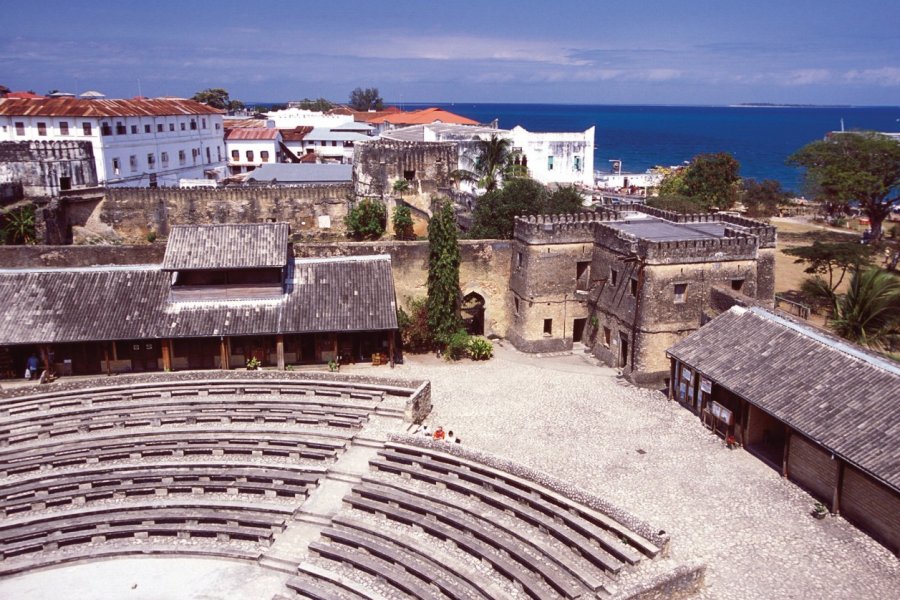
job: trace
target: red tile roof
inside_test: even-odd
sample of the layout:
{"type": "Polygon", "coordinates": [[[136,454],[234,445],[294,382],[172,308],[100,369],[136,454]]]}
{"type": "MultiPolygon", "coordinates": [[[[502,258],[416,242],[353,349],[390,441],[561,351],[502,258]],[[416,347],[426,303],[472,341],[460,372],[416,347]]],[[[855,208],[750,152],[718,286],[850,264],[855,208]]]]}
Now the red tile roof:
{"type": "Polygon", "coordinates": [[[238,128],[227,131],[225,138],[227,141],[240,140],[276,140],[279,134],[279,130],[274,128],[238,128]]]}
{"type": "Polygon", "coordinates": [[[114,117],[143,116],[160,116],[222,114],[224,111],[187,99],[161,98],[156,99],[130,100],[119,99],[115,100],[103,99],[90,100],[71,98],[10,99],[8,96],[0,99],[0,116],[49,116],[114,117]]]}
{"type": "Polygon", "coordinates": [[[313,127],[309,126],[299,126],[292,129],[284,129],[280,130],[282,134],[282,138],[284,142],[296,142],[301,141],[312,131],[313,127]]]}
{"type": "Polygon", "coordinates": [[[380,116],[367,121],[374,124],[387,123],[398,125],[411,125],[428,124],[437,122],[466,125],[477,125],[478,122],[439,108],[428,108],[410,112],[401,112],[380,116]]]}

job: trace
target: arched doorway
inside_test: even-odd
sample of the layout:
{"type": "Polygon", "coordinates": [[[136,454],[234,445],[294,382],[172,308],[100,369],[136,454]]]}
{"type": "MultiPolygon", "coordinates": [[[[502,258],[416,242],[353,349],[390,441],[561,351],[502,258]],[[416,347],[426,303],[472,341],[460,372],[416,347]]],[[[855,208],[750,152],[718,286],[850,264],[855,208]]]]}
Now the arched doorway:
{"type": "Polygon", "coordinates": [[[465,295],[461,307],[461,314],[464,327],[470,335],[484,335],[484,324],[485,298],[476,292],[472,291],[465,295]]]}

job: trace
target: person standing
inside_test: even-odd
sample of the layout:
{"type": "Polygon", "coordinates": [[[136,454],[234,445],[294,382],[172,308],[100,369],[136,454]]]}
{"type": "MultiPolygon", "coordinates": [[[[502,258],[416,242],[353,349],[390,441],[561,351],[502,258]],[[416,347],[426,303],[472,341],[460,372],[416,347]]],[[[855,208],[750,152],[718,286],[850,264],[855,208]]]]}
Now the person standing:
{"type": "Polygon", "coordinates": [[[30,373],[30,379],[35,380],[40,366],[40,362],[36,354],[33,351],[27,360],[27,368],[30,373]]]}

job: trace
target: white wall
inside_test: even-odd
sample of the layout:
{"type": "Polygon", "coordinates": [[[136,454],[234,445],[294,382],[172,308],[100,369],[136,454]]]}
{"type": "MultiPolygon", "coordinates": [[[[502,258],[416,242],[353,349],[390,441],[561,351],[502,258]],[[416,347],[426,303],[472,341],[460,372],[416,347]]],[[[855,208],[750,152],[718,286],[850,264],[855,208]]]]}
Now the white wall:
{"type": "Polygon", "coordinates": [[[238,166],[245,168],[249,166],[257,167],[265,163],[273,163],[277,162],[280,155],[280,148],[278,144],[279,138],[272,140],[226,140],[227,161],[229,168],[238,166]],[[253,160],[248,160],[247,153],[250,150],[253,154],[253,160]],[[268,152],[268,156],[267,160],[263,160],[262,155],[263,151],[268,152]],[[238,159],[234,159],[232,155],[234,151],[238,151],[238,159]]]}
{"type": "Polygon", "coordinates": [[[276,127],[280,129],[291,129],[300,126],[306,126],[330,128],[342,125],[353,120],[353,116],[343,115],[327,115],[323,113],[295,108],[284,109],[284,110],[268,112],[266,117],[274,122],[276,127]]]}
{"type": "Polygon", "coordinates": [[[594,145],[595,127],[590,128],[581,133],[563,132],[550,132],[542,133],[530,132],[518,125],[509,132],[515,147],[521,149],[522,153],[527,159],[527,166],[531,177],[545,184],[552,183],[594,185],[594,145]]]}

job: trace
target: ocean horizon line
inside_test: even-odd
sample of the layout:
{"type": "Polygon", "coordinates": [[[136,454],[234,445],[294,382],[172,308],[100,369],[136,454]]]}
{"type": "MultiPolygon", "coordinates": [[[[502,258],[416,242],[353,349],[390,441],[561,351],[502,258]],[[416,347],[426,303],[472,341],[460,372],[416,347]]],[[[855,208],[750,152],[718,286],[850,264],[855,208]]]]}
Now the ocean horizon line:
{"type": "MultiPolygon", "coordinates": [[[[552,106],[595,107],[625,107],[720,108],[796,108],[819,109],[846,109],[893,108],[900,109],[900,104],[896,105],[840,104],[810,104],[755,102],[749,102],[722,104],[666,103],[598,103],[568,102],[509,102],[487,101],[392,101],[384,100],[384,106],[398,106],[402,105],[415,106],[451,106],[455,105],[510,106],[552,106]]],[[[284,104],[298,100],[286,100],[284,101],[244,101],[249,106],[260,104],[265,105],[284,104]]],[[[328,100],[336,104],[347,104],[344,102],[328,100]]]]}

